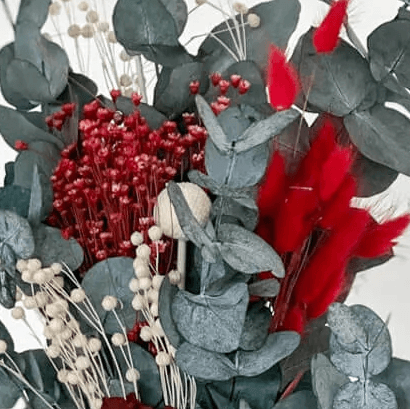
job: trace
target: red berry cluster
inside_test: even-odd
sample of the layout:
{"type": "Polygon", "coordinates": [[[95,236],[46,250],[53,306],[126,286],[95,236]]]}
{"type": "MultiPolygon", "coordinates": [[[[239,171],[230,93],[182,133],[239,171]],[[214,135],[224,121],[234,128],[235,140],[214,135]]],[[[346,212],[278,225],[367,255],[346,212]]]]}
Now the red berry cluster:
{"type": "MultiPolygon", "coordinates": [[[[203,149],[207,134],[205,128],[198,125],[194,115],[188,114],[184,115],[184,124],[187,131],[183,136],[179,131],[175,122],[165,121],[159,129],[151,130],[146,121],[137,109],[129,116],[101,105],[100,101],[96,100],[83,107],[83,118],[79,123],[79,135],[78,142],[69,146],[62,151],[60,161],[51,178],[54,192],[53,211],[48,221],[51,225],[61,228],[63,237],[76,239],[85,250],[86,258],[84,269],[97,262],[113,256],[134,256],[134,249],[130,241],[130,237],[133,231],[146,232],[153,223],[152,213],[156,198],[167,182],[189,169],[203,169],[204,163],[203,149]]],[[[67,106],[65,109],[54,114],[49,120],[50,125],[59,127],[68,114],[67,106]]],[[[140,101],[139,95],[134,95],[133,101],[136,107],[140,101]]]]}
{"type": "Polygon", "coordinates": [[[60,110],[46,117],[45,121],[49,128],[53,128],[59,130],[57,131],[61,131],[64,123],[66,119],[70,117],[74,112],[76,108],[76,104],[74,103],[67,103],[62,105],[60,110]]]}
{"type": "Polygon", "coordinates": [[[149,325],[147,321],[140,321],[137,319],[134,325],[134,326],[127,334],[128,341],[131,342],[135,343],[141,346],[149,352],[154,356],[156,356],[158,352],[157,349],[152,341],[148,342],[143,341],[140,337],[140,333],[142,328],[149,325]]]}

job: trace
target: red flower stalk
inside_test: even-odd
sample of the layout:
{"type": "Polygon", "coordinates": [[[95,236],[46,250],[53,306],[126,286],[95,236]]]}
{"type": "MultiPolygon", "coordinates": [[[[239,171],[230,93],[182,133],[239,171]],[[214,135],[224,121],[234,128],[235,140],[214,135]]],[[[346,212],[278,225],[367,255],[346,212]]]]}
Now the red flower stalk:
{"type": "Polygon", "coordinates": [[[313,37],[313,44],[317,53],[332,53],[339,43],[339,37],[342,26],[347,17],[347,11],[349,0],[338,0],[333,2],[326,16],[320,25],[315,31],[313,37]]]}
{"type": "MultiPolygon", "coordinates": [[[[410,215],[405,216],[379,224],[371,216],[367,210],[352,208],[349,203],[356,192],[356,182],[350,171],[352,164],[352,154],[350,149],[338,146],[336,129],[327,121],[320,130],[309,151],[300,163],[296,173],[286,175],[284,159],[278,152],[275,153],[269,166],[264,180],[259,189],[258,202],[260,219],[257,231],[281,256],[285,264],[286,274],[281,283],[281,288],[274,304],[275,313],[271,325],[271,331],[282,330],[294,330],[302,333],[306,324],[311,320],[323,314],[345,289],[346,283],[346,269],[352,257],[377,257],[390,252],[394,243],[394,239],[403,232],[410,222],[410,215]]],[[[266,277],[261,273],[260,280],[266,277]]]]}
{"type": "Polygon", "coordinates": [[[268,74],[267,76],[268,88],[270,103],[276,110],[282,110],[289,109],[295,101],[299,90],[299,84],[296,71],[286,59],[284,54],[278,47],[271,46],[269,60],[268,74]]]}

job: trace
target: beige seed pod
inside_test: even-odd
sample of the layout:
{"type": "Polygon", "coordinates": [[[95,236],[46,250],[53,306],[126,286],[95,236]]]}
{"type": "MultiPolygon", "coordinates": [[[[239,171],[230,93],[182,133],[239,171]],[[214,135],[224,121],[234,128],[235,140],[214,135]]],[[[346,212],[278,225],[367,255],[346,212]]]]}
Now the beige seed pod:
{"type": "Polygon", "coordinates": [[[39,259],[29,259],[27,262],[27,269],[32,272],[36,272],[37,271],[42,267],[41,263],[39,259]]]}
{"type": "Polygon", "coordinates": [[[48,294],[44,291],[38,291],[35,296],[35,300],[39,308],[43,308],[44,307],[48,304],[49,300],[49,298],[48,294]]]}
{"type": "Polygon", "coordinates": [[[135,293],[140,289],[139,284],[139,280],[136,278],[134,278],[130,281],[129,286],[130,290],[135,293]]]}
{"type": "Polygon", "coordinates": [[[57,372],[57,377],[58,381],[62,383],[66,383],[68,382],[67,378],[69,371],[66,369],[62,369],[57,372]]]}
{"type": "Polygon", "coordinates": [[[249,11],[248,7],[243,3],[239,2],[235,2],[233,5],[233,7],[234,11],[240,14],[247,14],[249,11]]]}
{"type": "Polygon", "coordinates": [[[59,357],[61,353],[61,349],[59,346],[55,345],[51,345],[47,348],[46,353],[50,358],[55,359],[59,357]]]}
{"type": "Polygon", "coordinates": [[[71,384],[72,385],[77,385],[80,381],[80,379],[78,375],[79,374],[74,371],[69,371],[67,375],[67,382],[71,384]]]}
{"type": "Polygon", "coordinates": [[[69,36],[69,37],[74,38],[78,38],[81,34],[81,30],[80,26],[76,24],[73,24],[69,26],[67,32],[69,36]]]}
{"type": "Polygon", "coordinates": [[[127,74],[122,74],[120,77],[120,85],[124,87],[128,87],[128,86],[132,85],[132,81],[130,76],[127,74]]]}
{"type": "Polygon", "coordinates": [[[163,234],[162,230],[159,226],[155,225],[151,227],[150,227],[148,231],[148,235],[151,240],[155,242],[156,241],[160,240],[163,234]]]}
{"type": "Polygon", "coordinates": [[[123,334],[121,333],[115,333],[111,338],[111,340],[114,346],[122,346],[126,344],[126,340],[123,334]]]}
{"type": "Polygon", "coordinates": [[[134,231],[136,232],[133,232],[130,238],[131,243],[135,246],[139,246],[140,245],[144,242],[144,238],[142,233],[138,231],[134,231]]]}
{"type": "Polygon", "coordinates": [[[159,313],[159,307],[158,303],[152,303],[152,305],[150,307],[150,311],[153,317],[158,317],[159,313]]]}
{"type": "Polygon", "coordinates": [[[118,302],[117,298],[113,296],[108,295],[104,297],[101,304],[103,309],[107,311],[111,311],[115,309],[117,306],[118,302]]]}
{"type": "Polygon", "coordinates": [[[96,10],[91,10],[87,12],[86,17],[86,21],[89,23],[94,24],[98,22],[99,20],[99,16],[96,10]]]}
{"type": "Polygon", "coordinates": [[[75,347],[78,348],[85,348],[88,344],[88,342],[87,338],[84,334],[80,333],[75,336],[72,342],[75,347]]]}
{"type": "Polygon", "coordinates": [[[156,357],[155,359],[157,364],[159,367],[163,367],[168,366],[171,362],[171,357],[168,353],[164,352],[159,352],[156,357]]]}
{"type": "Polygon", "coordinates": [[[52,16],[56,16],[60,14],[61,8],[61,4],[57,2],[54,2],[50,4],[49,9],[49,14],[52,16]]]}
{"type": "Polygon", "coordinates": [[[88,23],[81,28],[81,34],[83,37],[88,39],[93,37],[94,35],[94,29],[92,25],[88,23]]]}
{"type": "Polygon", "coordinates": [[[37,306],[36,301],[34,297],[26,296],[23,300],[23,304],[26,309],[33,309],[37,308],[37,306]]]}
{"type": "Polygon", "coordinates": [[[84,370],[90,367],[91,363],[89,358],[85,356],[80,356],[76,359],[75,364],[77,369],[80,370],[84,370]]]}
{"type": "Polygon", "coordinates": [[[151,287],[148,291],[147,298],[148,296],[148,301],[151,303],[158,303],[159,295],[159,291],[151,287]]]}
{"type": "Polygon", "coordinates": [[[102,21],[97,24],[97,29],[101,32],[105,33],[109,31],[109,23],[105,21],[102,21]]]}
{"type": "Polygon", "coordinates": [[[143,328],[142,326],[140,333],[140,337],[143,341],[148,342],[152,339],[153,335],[151,328],[148,326],[144,326],[143,328]]]}
{"type": "Polygon", "coordinates": [[[88,342],[88,347],[91,352],[95,353],[100,351],[102,347],[102,343],[101,343],[100,339],[96,338],[90,338],[88,342]]]}
{"type": "Polygon", "coordinates": [[[132,304],[132,306],[135,311],[140,311],[144,308],[146,304],[145,300],[143,296],[139,294],[136,294],[133,299],[132,304]]]}
{"type": "Polygon", "coordinates": [[[34,273],[28,270],[24,270],[21,275],[22,280],[27,283],[31,284],[35,284],[34,283],[33,277],[34,273]]]}
{"type": "Polygon", "coordinates": [[[253,13],[251,13],[247,16],[247,20],[248,22],[250,27],[252,28],[256,28],[260,26],[260,17],[257,15],[253,13]]]}
{"type": "Polygon", "coordinates": [[[136,257],[144,259],[149,260],[150,254],[151,254],[151,250],[149,246],[146,244],[142,244],[138,246],[136,250],[136,257]]]}
{"type": "Polygon", "coordinates": [[[120,59],[124,62],[126,62],[130,61],[131,58],[126,51],[126,50],[122,49],[119,55],[120,59]]]}
{"type": "Polygon", "coordinates": [[[134,271],[137,278],[141,279],[146,278],[150,278],[151,276],[151,274],[148,265],[142,265],[138,263],[135,268],[135,265],[134,267],[134,271]]]}
{"type": "Polygon", "coordinates": [[[49,327],[53,333],[57,334],[62,332],[64,330],[65,326],[65,325],[62,319],[60,318],[54,318],[50,321],[49,326],[49,327]]]}
{"type": "Polygon", "coordinates": [[[169,280],[172,285],[177,285],[180,283],[181,279],[181,275],[179,271],[175,270],[171,270],[168,274],[168,276],[169,280]]]}
{"type": "Polygon", "coordinates": [[[148,290],[152,287],[151,286],[152,281],[150,277],[144,277],[139,279],[139,286],[141,290],[148,290]]]}
{"type": "Polygon", "coordinates": [[[126,373],[126,376],[125,376],[128,382],[135,382],[139,380],[140,378],[140,373],[137,369],[133,368],[129,368],[126,373]]]}
{"type": "Polygon", "coordinates": [[[49,267],[53,270],[54,274],[55,275],[56,275],[60,274],[63,269],[63,267],[61,263],[54,263],[49,267]]]}
{"type": "Polygon", "coordinates": [[[61,339],[62,341],[66,341],[70,339],[72,337],[73,333],[68,327],[65,327],[58,335],[61,339]]]}
{"type": "Polygon", "coordinates": [[[81,303],[86,299],[86,295],[85,291],[81,288],[76,288],[71,291],[70,298],[73,303],[81,303]]]}
{"type": "Polygon", "coordinates": [[[25,317],[25,312],[23,308],[18,306],[18,307],[13,308],[11,314],[13,318],[17,320],[22,319],[25,317]]]}

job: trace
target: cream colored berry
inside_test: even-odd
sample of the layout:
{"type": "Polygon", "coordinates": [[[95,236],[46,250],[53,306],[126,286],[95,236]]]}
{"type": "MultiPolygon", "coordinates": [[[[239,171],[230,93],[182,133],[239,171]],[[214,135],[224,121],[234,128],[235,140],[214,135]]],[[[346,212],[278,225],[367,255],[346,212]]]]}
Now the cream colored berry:
{"type": "Polygon", "coordinates": [[[98,22],[99,20],[99,16],[96,10],[91,10],[87,12],[86,17],[86,21],[89,23],[94,24],[98,22]]]}
{"type": "Polygon", "coordinates": [[[233,8],[235,12],[242,14],[247,14],[249,10],[247,6],[243,3],[239,2],[235,2],[233,5],[233,8]]]}
{"type": "Polygon", "coordinates": [[[91,363],[89,358],[85,356],[80,356],[76,359],[75,364],[77,369],[80,370],[84,370],[90,367],[91,363]]]}
{"type": "Polygon", "coordinates": [[[247,16],[247,20],[248,22],[250,27],[252,28],[256,28],[260,26],[260,17],[257,15],[253,13],[251,13],[247,16]]]}
{"type": "Polygon", "coordinates": [[[113,296],[108,295],[104,297],[101,304],[104,310],[109,311],[110,311],[114,310],[117,306],[118,302],[117,298],[113,296]]]}
{"type": "Polygon", "coordinates": [[[134,94],[134,89],[132,87],[128,87],[124,90],[123,95],[123,96],[128,98],[132,97],[133,92],[134,94]]]}
{"type": "Polygon", "coordinates": [[[144,238],[142,233],[138,231],[134,231],[136,232],[133,232],[130,238],[131,243],[135,246],[139,246],[140,245],[144,242],[144,238]]]}
{"type": "Polygon", "coordinates": [[[16,307],[12,310],[11,314],[13,318],[17,320],[22,319],[25,317],[25,312],[23,308],[21,307],[16,307]]]}
{"type": "Polygon", "coordinates": [[[81,34],[81,30],[80,26],[76,24],[73,24],[69,26],[67,32],[69,36],[69,37],[74,38],[78,38],[81,34]]]}
{"type": "Polygon", "coordinates": [[[140,337],[143,341],[148,342],[152,339],[153,335],[151,328],[148,326],[144,326],[143,328],[142,326],[140,333],[140,337]]]}
{"type": "Polygon", "coordinates": [[[140,373],[137,369],[133,368],[129,368],[126,373],[126,376],[125,376],[128,382],[135,382],[139,380],[140,378],[140,373]]]}
{"type": "Polygon", "coordinates": [[[0,354],[2,354],[6,353],[7,349],[7,344],[4,340],[0,340],[0,354]]]}
{"type": "Polygon", "coordinates": [[[73,303],[81,303],[86,299],[86,295],[85,291],[81,288],[76,288],[71,291],[70,298],[73,303]]]}
{"type": "Polygon", "coordinates": [[[57,378],[59,382],[63,383],[67,383],[67,378],[69,371],[66,369],[62,369],[57,372],[57,378]]]}
{"type": "Polygon", "coordinates": [[[140,258],[148,260],[150,256],[151,252],[151,251],[150,247],[146,244],[142,244],[137,247],[136,252],[137,257],[140,258]]]}
{"type": "Polygon", "coordinates": [[[67,327],[74,331],[72,332],[76,332],[80,329],[80,325],[79,323],[76,319],[72,318],[69,322],[66,323],[67,327]]]}
{"type": "MultiPolygon", "coordinates": [[[[175,239],[186,239],[181,228],[176,215],[175,210],[170,200],[167,188],[162,190],[157,199],[157,204],[154,209],[154,217],[156,224],[160,226],[164,234],[175,239]]],[[[188,182],[183,182],[178,184],[193,215],[201,226],[204,227],[209,219],[212,204],[208,196],[202,188],[195,184],[188,182]]]]}
{"type": "Polygon", "coordinates": [[[97,24],[97,27],[100,32],[104,32],[105,33],[109,31],[109,27],[110,27],[108,22],[104,21],[102,21],[97,24]]]}
{"type": "Polygon", "coordinates": [[[151,284],[152,282],[151,278],[147,277],[144,277],[139,279],[139,286],[141,290],[147,290],[151,288],[151,284]]]}
{"type": "Polygon", "coordinates": [[[55,345],[51,345],[47,348],[46,353],[50,358],[55,359],[59,357],[61,353],[61,349],[59,346],[55,345]]]}
{"type": "Polygon", "coordinates": [[[87,2],[85,1],[81,1],[78,6],[78,8],[82,11],[87,11],[89,6],[87,2]]]}
{"type": "Polygon", "coordinates": [[[33,277],[34,273],[28,270],[24,270],[21,275],[22,281],[23,281],[30,284],[34,284],[34,282],[33,277]]]}
{"type": "Polygon", "coordinates": [[[126,340],[123,334],[121,333],[114,333],[111,339],[113,345],[116,346],[121,346],[125,345],[126,341],[126,340]]]}
{"type": "Polygon", "coordinates": [[[84,334],[80,333],[74,337],[73,341],[72,341],[74,346],[77,348],[84,348],[88,345],[88,341],[86,336],[84,334]]]}
{"type": "Polygon", "coordinates": [[[26,309],[32,309],[37,308],[37,306],[36,301],[34,297],[26,296],[23,300],[23,304],[26,309]]]}
{"type": "Polygon", "coordinates": [[[88,342],[88,347],[91,352],[95,353],[100,351],[102,347],[102,343],[101,343],[100,339],[96,338],[90,338],[88,342]]]}
{"type": "Polygon", "coordinates": [[[157,274],[152,279],[152,285],[154,289],[159,290],[163,281],[163,280],[165,276],[164,276],[157,274]]]}
{"type": "Polygon", "coordinates": [[[164,337],[165,335],[165,333],[163,329],[159,318],[157,318],[154,323],[153,328],[154,329],[152,329],[155,334],[160,337],[164,337]]]}
{"type": "Polygon", "coordinates": [[[139,294],[136,294],[133,299],[132,304],[132,306],[135,311],[139,311],[143,309],[144,309],[145,305],[146,304],[143,296],[139,294]]]}
{"type": "Polygon", "coordinates": [[[52,332],[56,334],[62,332],[65,326],[65,325],[62,319],[58,318],[55,318],[50,321],[49,326],[52,332]]]}
{"type": "Polygon", "coordinates": [[[134,270],[136,277],[140,279],[145,278],[150,278],[151,276],[150,270],[148,266],[149,265],[145,265],[137,264],[136,268],[134,265],[134,270]]]}
{"type": "Polygon", "coordinates": [[[61,4],[57,2],[54,2],[50,4],[49,9],[49,14],[52,16],[56,16],[60,14],[61,8],[61,4]]]}
{"type": "Polygon", "coordinates": [[[94,398],[91,402],[91,409],[101,409],[102,407],[103,402],[102,400],[98,398],[94,398]]]}
{"type": "Polygon", "coordinates": [[[72,385],[77,385],[80,381],[79,377],[77,373],[73,371],[69,371],[67,375],[67,382],[71,384],[72,385]]]}
{"type": "Polygon", "coordinates": [[[148,235],[149,237],[152,241],[156,241],[160,240],[163,234],[162,230],[159,226],[153,225],[155,226],[150,227],[148,231],[148,235]]]}
{"type": "Polygon", "coordinates": [[[168,276],[169,280],[172,285],[177,285],[180,283],[181,279],[181,274],[179,271],[175,270],[171,270],[168,274],[168,276]]]}
{"type": "Polygon", "coordinates": [[[42,270],[38,270],[38,271],[34,273],[33,277],[33,281],[37,284],[41,285],[46,283],[49,281],[46,273],[42,270]]]}
{"type": "Polygon", "coordinates": [[[27,268],[29,271],[34,272],[38,271],[42,267],[41,263],[39,259],[29,259],[27,263],[27,268]]]}
{"type": "Polygon", "coordinates": [[[55,275],[56,275],[60,274],[63,269],[63,267],[61,263],[54,263],[49,267],[53,270],[54,274],[55,275]]]}
{"type": "Polygon", "coordinates": [[[16,264],[16,269],[20,272],[22,272],[28,268],[28,264],[27,260],[21,259],[19,259],[16,264]]]}
{"type": "Polygon", "coordinates": [[[128,87],[128,86],[132,85],[132,81],[130,76],[127,74],[122,74],[120,77],[120,85],[124,87],[128,87]]]}
{"type": "Polygon", "coordinates": [[[54,338],[54,333],[49,326],[45,326],[43,332],[44,335],[46,339],[50,339],[49,340],[54,338]]]}
{"type": "Polygon", "coordinates": [[[81,34],[83,37],[88,39],[93,37],[94,35],[94,29],[92,25],[88,23],[81,28],[81,34]]]}
{"type": "Polygon", "coordinates": [[[23,297],[23,294],[20,288],[18,287],[16,287],[16,301],[21,301],[23,297]]]}
{"type": "Polygon", "coordinates": [[[136,278],[134,278],[130,281],[129,286],[130,290],[135,293],[140,289],[139,284],[139,280],[136,278]]]}
{"type": "Polygon", "coordinates": [[[171,358],[169,354],[161,351],[161,352],[158,353],[155,359],[157,364],[159,367],[163,367],[168,366],[171,362],[171,358]]]}
{"type": "Polygon", "coordinates": [[[57,335],[59,336],[61,340],[66,341],[70,339],[72,337],[73,333],[71,329],[67,327],[66,327],[57,335]]]}

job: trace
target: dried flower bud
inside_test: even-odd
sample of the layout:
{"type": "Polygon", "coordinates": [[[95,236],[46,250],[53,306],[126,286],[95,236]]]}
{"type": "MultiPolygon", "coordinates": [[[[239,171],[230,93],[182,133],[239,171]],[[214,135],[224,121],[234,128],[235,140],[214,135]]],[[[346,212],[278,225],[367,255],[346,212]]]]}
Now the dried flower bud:
{"type": "Polygon", "coordinates": [[[104,33],[108,32],[110,27],[108,22],[104,21],[97,23],[97,27],[100,32],[106,32],[104,33]]]}
{"type": "Polygon", "coordinates": [[[132,85],[132,81],[130,76],[127,74],[122,74],[120,77],[120,85],[124,87],[128,87],[128,86],[132,85]]]}
{"type": "Polygon", "coordinates": [[[247,16],[247,20],[248,22],[250,27],[252,28],[256,28],[260,26],[260,17],[257,15],[253,13],[251,13],[247,16]]]}
{"type": "Polygon", "coordinates": [[[86,17],[86,21],[89,23],[94,24],[98,22],[99,20],[99,16],[96,10],[91,10],[87,12],[86,17]]]}
{"type": "Polygon", "coordinates": [[[151,251],[150,247],[146,244],[142,244],[137,247],[136,252],[137,257],[144,259],[149,259],[151,252],[151,251]]]}
{"type": "Polygon", "coordinates": [[[46,353],[50,358],[55,359],[59,357],[61,353],[61,349],[59,346],[55,345],[51,345],[46,349],[46,353]]]}
{"type": "Polygon", "coordinates": [[[135,246],[137,246],[141,245],[144,241],[144,239],[143,234],[137,231],[136,231],[134,232],[133,232],[130,238],[131,243],[135,246]]]}
{"type": "Polygon", "coordinates": [[[37,308],[37,306],[35,298],[33,297],[26,296],[23,300],[23,304],[26,309],[32,309],[37,308]]]}
{"type": "Polygon", "coordinates": [[[24,282],[32,284],[34,283],[33,277],[34,273],[28,270],[26,270],[22,272],[21,277],[24,282]]]}
{"type": "Polygon", "coordinates": [[[139,311],[143,309],[145,305],[145,301],[143,296],[139,294],[136,294],[133,299],[132,304],[132,306],[135,311],[139,311]]]}
{"type": "Polygon", "coordinates": [[[126,340],[123,334],[121,333],[114,333],[111,339],[113,345],[116,346],[122,346],[126,344],[126,340]]]}
{"type": "Polygon", "coordinates": [[[72,342],[75,347],[78,348],[84,348],[88,345],[88,341],[86,336],[84,334],[80,333],[74,337],[74,338],[72,342]]]}
{"type": "Polygon", "coordinates": [[[21,259],[19,259],[16,264],[16,268],[19,272],[23,272],[24,270],[28,269],[28,264],[27,260],[21,259]]]}
{"type": "Polygon", "coordinates": [[[150,277],[144,277],[139,279],[139,286],[141,290],[148,290],[152,287],[151,286],[152,281],[150,277]]]}
{"type": "Polygon", "coordinates": [[[113,44],[117,43],[117,40],[114,32],[113,31],[109,31],[107,34],[107,40],[108,42],[113,44]]]}
{"type": "Polygon", "coordinates": [[[88,342],[88,347],[91,352],[96,353],[94,352],[98,352],[101,350],[102,346],[101,340],[97,338],[90,338],[88,342]]]}
{"type": "Polygon", "coordinates": [[[13,318],[17,320],[22,319],[25,317],[25,312],[23,308],[21,307],[16,307],[12,310],[11,314],[13,318]]]}
{"type": "Polygon", "coordinates": [[[67,383],[70,383],[72,385],[77,385],[80,381],[78,374],[74,371],[69,371],[67,374],[67,383]]]}
{"type": "MultiPolygon", "coordinates": [[[[157,199],[157,204],[154,209],[154,217],[156,222],[161,228],[166,236],[176,239],[185,239],[185,237],[180,226],[173,206],[170,200],[167,189],[166,188],[162,190],[157,199]]],[[[178,184],[184,196],[186,201],[198,223],[203,227],[208,222],[211,209],[211,202],[204,190],[197,185],[189,182],[183,182],[178,184]]]]}
{"type": "Polygon", "coordinates": [[[152,241],[156,241],[160,240],[163,234],[162,230],[159,226],[153,225],[155,226],[150,227],[148,231],[148,235],[149,237],[152,241]]]}
{"type": "Polygon", "coordinates": [[[115,309],[118,303],[118,301],[116,297],[107,295],[107,296],[104,297],[101,304],[104,310],[109,311],[111,311],[115,309]]]}
{"type": "Polygon", "coordinates": [[[81,1],[78,6],[79,10],[82,11],[87,11],[89,6],[87,2],[85,1],[81,1]]]}
{"type": "Polygon", "coordinates": [[[27,262],[27,269],[31,272],[37,272],[42,267],[41,263],[39,259],[29,259],[27,262]]]}
{"type": "Polygon", "coordinates": [[[88,23],[81,28],[81,34],[83,37],[88,39],[93,37],[94,35],[94,29],[92,25],[88,23]]]}
{"type": "Polygon", "coordinates": [[[80,26],[76,24],[73,24],[69,26],[67,32],[69,36],[69,37],[74,38],[78,38],[81,34],[81,30],[80,26]]]}
{"type": "Polygon", "coordinates": [[[3,340],[1,338],[0,343],[0,354],[2,354],[6,353],[7,349],[7,343],[3,340]]]}
{"type": "Polygon", "coordinates": [[[49,326],[50,329],[53,333],[58,334],[56,333],[61,333],[65,327],[65,325],[62,319],[60,318],[55,318],[50,321],[49,326]]]}
{"type": "Polygon", "coordinates": [[[139,380],[140,378],[140,373],[137,369],[133,368],[129,368],[127,371],[125,376],[128,382],[135,382],[139,380]]]}
{"type": "Polygon", "coordinates": [[[63,383],[67,383],[67,378],[69,371],[66,369],[62,369],[57,372],[57,378],[59,382],[63,383]]]}
{"type": "Polygon", "coordinates": [[[181,279],[181,274],[179,271],[175,270],[171,270],[168,274],[168,276],[169,280],[172,285],[177,285],[180,283],[181,279]]]}
{"type": "Polygon", "coordinates": [[[145,342],[149,342],[152,338],[153,334],[151,329],[149,326],[145,326],[141,328],[140,334],[140,338],[145,342]]]}
{"type": "Polygon", "coordinates": [[[89,358],[85,356],[80,356],[76,359],[75,364],[77,369],[80,370],[84,370],[90,367],[91,363],[89,358]]]}
{"type": "Polygon", "coordinates": [[[154,289],[159,290],[162,284],[163,280],[165,276],[164,276],[157,274],[152,279],[152,285],[154,289]]]}
{"type": "Polygon", "coordinates": [[[235,12],[242,14],[247,14],[249,11],[248,7],[244,4],[240,2],[236,2],[233,4],[233,8],[235,12]]]}
{"type": "Polygon", "coordinates": [[[159,367],[163,367],[168,366],[171,362],[171,358],[169,354],[161,351],[161,352],[158,353],[155,359],[157,364],[159,367]]]}
{"type": "Polygon", "coordinates": [[[74,303],[79,303],[83,302],[86,298],[86,294],[84,290],[81,288],[77,288],[73,290],[72,289],[70,296],[71,301],[74,303]]]}
{"type": "Polygon", "coordinates": [[[130,290],[135,293],[140,289],[139,284],[139,280],[136,278],[134,278],[130,281],[129,286],[130,290]]]}

